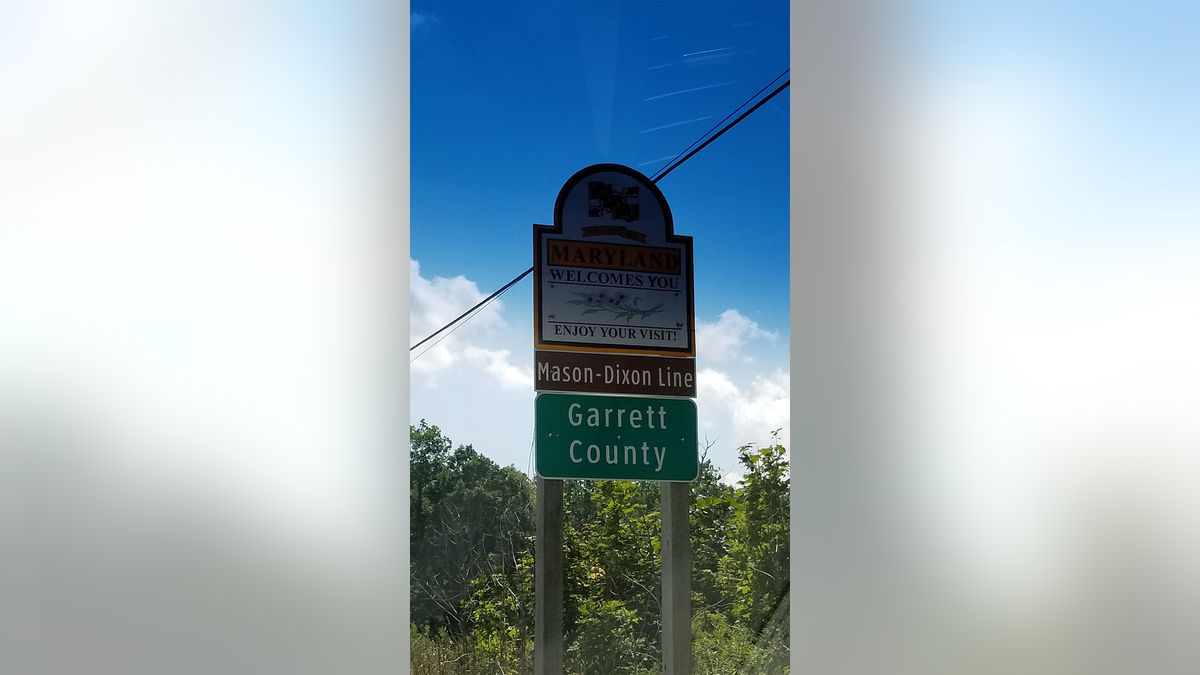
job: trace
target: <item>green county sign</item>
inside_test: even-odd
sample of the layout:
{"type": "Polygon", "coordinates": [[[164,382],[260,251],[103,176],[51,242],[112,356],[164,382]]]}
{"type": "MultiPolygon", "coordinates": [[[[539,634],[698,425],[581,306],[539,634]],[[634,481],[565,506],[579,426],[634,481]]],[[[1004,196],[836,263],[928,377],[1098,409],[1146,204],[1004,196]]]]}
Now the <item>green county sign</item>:
{"type": "Polygon", "coordinates": [[[694,481],[698,474],[697,406],[691,399],[554,393],[542,392],[536,396],[536,468],[539,476],[552,479],[598,479],[613,480],[694,481]]]}

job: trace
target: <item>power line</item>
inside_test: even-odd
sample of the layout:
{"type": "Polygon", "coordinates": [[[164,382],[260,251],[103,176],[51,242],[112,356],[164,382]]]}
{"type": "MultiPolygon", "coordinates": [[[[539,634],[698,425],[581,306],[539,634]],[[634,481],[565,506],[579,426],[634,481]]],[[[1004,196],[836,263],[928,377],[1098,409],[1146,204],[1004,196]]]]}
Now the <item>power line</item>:
{"type": "MultiPolygon", "coordinates": [[[[788,69],[775,78],[711,129],[681,152],[650,179],[652,183],[656,183],[701,150],[748,116],[772,98],[790,85],[790,80],[786,81],[752,107],[694,149],[688,152],[693,146],[740,110],[769,86],[788,73],[788,69]],[[681,159],[677,159],[686,153],[681,159]]],[[[532,272],[534,268],[530,268],[491,295],[420,342],[410,348],[410,352],[491,301],[532,272]]],[[[412,359],[414,360],[428,351],[426,350],[412,359]]]]}
{"type": "MultiPolygon", "coordinates": [[[[666,175],[666,171],[661,175],[657,175],[659,172],[663,172],[664,170],[692,148],[703,139],[727,121],[740,110],[747,105],[778,80],[786,75],[790,70],[790,68],[784,71],[752,96],[745,102],[719,122],[703,134],[699,138],[673,158],[665,165],[653,174],[651,178],[653,183],[663,176],[662,175],[666,175]]],[[[684,160],[680,160],[679,164],[686,160],[686,157],[684,160]]]]}
{"type": "Polygon", "coordinates": [[[716,134],[712,136],[685,156],[677,163],[663,171],[652,181],[656,183],[688,159],[693,156],[713,141],[718,138],[731,128],[760,107],[791,84],[789,79],[760,101],[716,134]]]}
{"type": "MultiPolygon", "coordinates": [[[[444,325],[441,330],[438,331],[438,333],[443,330],[450,327],[450,325],[454,325],[454,328],[450,329],[450,333],[447,333],[441,337],[440,337],[435,341],[433,343],[425,352],[422,352],[411,359],[410,358],[408,363],[413,363],[417,359],[421,358],[421,354],[430,351],[433,347],[437,347],[439,343],[446,339],[448,336],[454,335],[454,331],[459,329],[466,325],[469,320],[477,313],[483,310],[479,310],[474,313],[470,313],[470,315],[460,321],[456,317],[455,321],[458,321],[457,325],[453,322],[444,325]]],[[[409,348],[409,351],[413,351],[414,349],[420,345],[415,345],[409,348]]],[[[431,335],[421,342],[424,342],[434,335],[438,335],[435,333],[431,335]]],[[[480,305],[475,305],[476,308],[480,305]]],[[[473,310],[467,310],[469,312],[473,310]]],[[[474,309],[474,307],[471,308],[474,309]]],[[[525,275],[520,275],[523,276],[525,275]]],[[[458,317],[459,318],[463,317],[458,317]]]]}
{"type": "Polygon", "coordinates": [[[494,298],[498,297],[499,294],[504,292],[511,288],[513,284],[525,278],[534,268],[528,268],[522,275],[511,281],[505,283],[504,288],[500,288],[498,291],[479,301],[479,304],[472,307],[468,310],[463,312],[453,321],[436,330],[433,334],[427,337],[411,347],[407,348],[410,353],[411,352],[422,345],[426,344],[431,338],[446,329],[458,322],[458,320],[488,303],[494,298]]]}

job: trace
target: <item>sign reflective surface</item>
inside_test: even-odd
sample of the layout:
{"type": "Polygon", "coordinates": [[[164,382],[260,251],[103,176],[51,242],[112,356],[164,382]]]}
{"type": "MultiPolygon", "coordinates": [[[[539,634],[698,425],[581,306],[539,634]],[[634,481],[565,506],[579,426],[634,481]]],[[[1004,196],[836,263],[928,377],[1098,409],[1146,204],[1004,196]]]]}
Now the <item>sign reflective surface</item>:
{"type": "Polygon", "coordinates": [[[537,474],[545,478],[674,481],[694,481],[698,474],[697,415],[695,402],[689,399],[554,393],[539,393],[536,398],[535,449],[537,474]]]}
{"type": "Polygon", "coordinates": [[[695,356],[692,237],[675,235],[670,210],[660,190],[643,175],[627,167],[607,164],[590,167],[575,174],[562,188],[555,207],[555,224],[534,226],[535,345],[538,349],[622,352],[678,356],[695,356]]]}

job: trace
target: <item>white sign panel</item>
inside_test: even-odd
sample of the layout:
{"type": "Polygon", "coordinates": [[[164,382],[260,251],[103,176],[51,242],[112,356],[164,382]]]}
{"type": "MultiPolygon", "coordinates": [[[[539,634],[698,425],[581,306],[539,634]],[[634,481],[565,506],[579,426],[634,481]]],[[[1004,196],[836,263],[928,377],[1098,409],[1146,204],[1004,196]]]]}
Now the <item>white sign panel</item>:
{"type": "Polygon", "coordinates": [[[578,172],[562,187],[555,208],[555,225],[534,225],[535,265],[535,346],[540,349],[623,352],[681,356],[695,356],[692,251],[692,237],[674,235],[670,209],[658,188],[639,172],[624,166],[603,163],[578,172]]]}

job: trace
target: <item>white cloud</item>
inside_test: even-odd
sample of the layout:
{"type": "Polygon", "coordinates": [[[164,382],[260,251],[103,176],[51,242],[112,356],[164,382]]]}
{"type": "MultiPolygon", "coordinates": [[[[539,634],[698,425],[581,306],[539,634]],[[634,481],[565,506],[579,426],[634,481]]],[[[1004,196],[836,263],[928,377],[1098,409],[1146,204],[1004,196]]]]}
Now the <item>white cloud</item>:
{"type": "Polygon", "coordinates": [[[779,441],[786,447],[790,447],[790,373],[777,369],[772,375],[757,375],[747,388],[740,388],[724,373],[706,367],[697,373],[698,397],[702,409],[711,406],[727,411],[732,416],[732,437],[726,434],[727,439],[739,445],[752,442],[758,445],[767,445],[771,440],[771,432],[780,428],[779,441]]]}
{"type": "Polygon", "coordinates": [[[435,26],[441,22],[440,18],[433,14],[418,12],[412,12],[410,15],[410,30],[415,31],[435,26]]]}
{"type": "MultiPolygon", "coordinates": [[[[452,278],[436,277],[428,279],[421,276],[419,261],[410,260],[410,345],[417,344],[484,299],[486,295],[479,290],[477,284],[460,275],[452,278]]],[[[415,350],[412,356],[421,355],[412,364],[413,370],[432,374],[452,366],[459,360],[464,343],[469,344],[470,339],[502,325],[503,302],[495,300],[456,328],[452,327],[415,350]]]]}
{"type": "Polygon", "coordinates": [[[704,368],[697,375],[697,384],[700,396],[713,399],[726,405],[739,396],[738,388],[725,374],[710,368],[704,368]]]}
{"type": "Polygon", "coordinates": [[[474,346],[470,346],[463,350],[463,355],[469,363],[482,367],[484,371],[493,376],[503,389],[533,389],[533,373],[532,368],[518,368],[509,362],[511,355],[510,350],[489,350],[474,346]]]}
{"type": "MultiPolygon", "coordinates": [[[[463,367],[489,374],[503,389],[533,388],[532,367],[518,367],[511,362],[512,354],[508,349],[495,349],[493,343],[497,332],[506,325],[502,317],[504,304],[496,299],[470,318],[440,334],[413,352],[412,373],[426,375],[425,386],[436,386],[438,374],[456,367],[463,367]],[[481,344],[486,339],[487,346],[481,344]]],[[[417,344],[484,299],[486,295],[480,291],[476,283],[463,276],[426,278],[420,275],[419,261],[410,260],[410,344],[417,344]]]]}
{"type": "Polygon", "coordinates": [[[722,313],[716,323],[697,322],[697,349],[708,360],[719,362],[736,359],[745,362],[753,362],[752,358],[741,353],[741,349],[749,339],[767,339],[773,341],[779,337],[777,333],[764,331],[753,321],[732,308],[722,313]]]}

